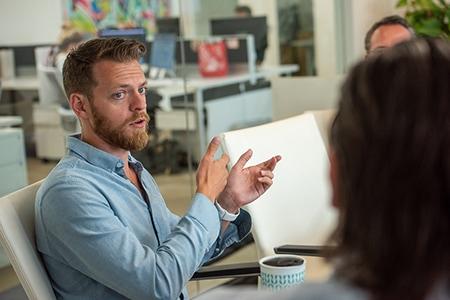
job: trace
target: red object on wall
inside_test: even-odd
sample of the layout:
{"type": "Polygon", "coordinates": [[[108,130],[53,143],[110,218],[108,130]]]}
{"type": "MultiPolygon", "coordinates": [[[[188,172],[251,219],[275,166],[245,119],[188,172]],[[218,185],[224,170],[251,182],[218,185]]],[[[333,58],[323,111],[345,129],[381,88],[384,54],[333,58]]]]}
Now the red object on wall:
{"type": "Polygon", "coordinates": [[[209,42],[203,42],[199,45],[198,49],[198,53],[199,71],[202,76],[207,77],[218,77],[227,75],[229,66],[228,63],[227,49],[224,41],[222,39],[221,41],[209,42]]]}

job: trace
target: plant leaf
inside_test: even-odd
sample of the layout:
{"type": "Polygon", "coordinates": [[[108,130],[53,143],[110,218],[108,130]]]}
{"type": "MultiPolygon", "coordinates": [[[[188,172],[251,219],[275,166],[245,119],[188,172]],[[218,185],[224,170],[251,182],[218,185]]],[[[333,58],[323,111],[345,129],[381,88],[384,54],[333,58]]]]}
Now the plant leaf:
{"type": "MultiPolygon", "coordinates": [[[[446,12],[447,21],[448,23],[447,22],[448,32],[447,32],[449,35],[450,31],[450,7],[449,7],[446,12]]],[[[448,38],[448,35],[447,36],[448,38]]]]}
{"type": "Polygon", "coordinates": [[[398,0],[396,6],[396,8],[400,8],[406,6],[407,4],[407,0],[398,0]]]}
{"type": "Polygon", "coordinates": [[[441,35],[442,35],[441,23],[438,19],[432,18],[425,20],[422,21],[421,25],[417,30],[419,33],[425,35],[433,37],[437,37],[441,35]]]}

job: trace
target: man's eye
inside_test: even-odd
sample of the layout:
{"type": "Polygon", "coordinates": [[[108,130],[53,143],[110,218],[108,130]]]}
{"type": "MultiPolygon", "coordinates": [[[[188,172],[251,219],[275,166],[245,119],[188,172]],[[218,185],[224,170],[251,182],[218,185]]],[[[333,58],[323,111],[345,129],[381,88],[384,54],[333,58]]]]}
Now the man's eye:
{"type": "Polygon", "coordinates": [[[147,89],[146,87],[140,87],[138,90],[139,94],[143,95],[144,94],[146,93],[147,89]]]}
{"type": "Polygon", "coordinates": [[[121,91],[121,92],[114,93],[112,96],[114,99],[119,100],[124,98],[125,96],[125,92],[121,91]]]}

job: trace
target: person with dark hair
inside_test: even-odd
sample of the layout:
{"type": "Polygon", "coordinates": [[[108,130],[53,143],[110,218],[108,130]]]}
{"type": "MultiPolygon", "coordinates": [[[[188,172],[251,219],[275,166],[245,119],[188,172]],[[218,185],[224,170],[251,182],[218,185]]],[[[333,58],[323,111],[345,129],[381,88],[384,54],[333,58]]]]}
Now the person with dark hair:
{"type": "Polygon", "coordinates": [[[366,55],[367,55],[381,51],[386,48],[388,48],[403,41],[411,39],[415,36],[415,31],[408,23],[405,19],[397,15],[393,15],[384,18],[372,25],[372,26],[366,34],[365,39],[365,45],[366,55]]]}
{"type": "Polygon", "coordinates": [[[71,108],[81,122],[82,134],[68,137],[68,153],[50,173],[40,187],[36,197],[35,221],[37,246],[51,279],[57,299],[188,299],[185,285],[202,263],[221,254],[225,248],[241,240],[249,234],[251,223],[250,215],[240,208],[256,199],[272,185],[274,167],[281,158],[277,156],[257,165],[243,168],[252,155],[251,149],[245,152],[229,172],[225,169],[229,159],[225,154],[218,160],[213,159],[219,144],[218,138],[213,139],[199,165],[196,178],[197,188],[191,208],[181,219],[169,211],[151,174],[130,154],[130,150],[139,150],[146,146],[148,139],[147,129],[149,118],[146,112],[146,80],[138,60],[145,54],[145,46],[140,42],[128,39],[111,38],[89,40],[70,52],[63,66],[64,86],[71,108]]]}
{"type": "Polygon", "coordinates": [[[82,33],[78,32],[75,31],[63,39],[60,43],[54,59],[54,66],[62,73],[64,62],[70,50],[74,48],[82,42],[86,40],[86,38],[82,33]]]}
{"type": "MultiPolygon", "coordinates": [[[[261,32],[264,33],[258,37],[254,37],[259,39],[255,41],[256,61],[256,63],[258,66],[262,64],[264,60],[265,56],[265,52],[268,46],[268,42],[267,33],[265,29],[261,28],[261,32]]],[[[237,7],[236,5],[234,12],[235,12],[235,16],[239,18],[251,18],[252,16],[252,12],[250,7],[245,5],[238,5],[237,7]]]]}
{"type": "Polygon", "coordinates": [[[206,294],[204,299],[299,299],[386,300],[397,299],[420,300],[437,300],[450,299],[450,93],[448,81],[450,77],[450,43],[444,40],[414,39],[387,50],[379,55],[367,58],[353,67],[342,88],[338,110],[330,131],[330,177],[333,194],[332,201],[339,211],[338,223],[331,240],[338,246],[330,258],[335,267],[334,275],[324,283],[305,283],[277,294],[251,291],[220,291],[215,294],[206,294]]]}
{"type": "Polygon", "coordinates": [[[252,12],[250,7],[245,5],[239,5],[235,7],[234,11],[236,16],[239,17],[250,17],[252,16],[252,12]]]}

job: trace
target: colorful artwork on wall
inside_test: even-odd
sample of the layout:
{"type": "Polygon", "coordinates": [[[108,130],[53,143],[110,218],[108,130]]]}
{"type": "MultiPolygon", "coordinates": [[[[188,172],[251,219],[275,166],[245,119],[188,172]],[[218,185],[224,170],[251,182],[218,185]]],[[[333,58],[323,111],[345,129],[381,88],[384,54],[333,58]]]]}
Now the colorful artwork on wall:
{"type": "Polygon", "coordinates": [[[170,0],[64,0],[64,15],[65,23],[79,31],[92,34],[96,33],[98,29],[102,29],[112,27],[119,28],[142,27],[146,29],[148,36],[152,36],[155,32],[155,19],[161,17],[170,16],[171,9],[170,4],[170,0]]]}

